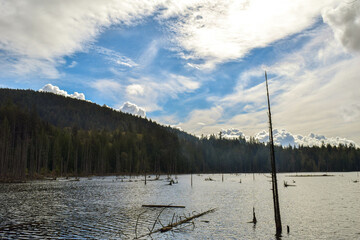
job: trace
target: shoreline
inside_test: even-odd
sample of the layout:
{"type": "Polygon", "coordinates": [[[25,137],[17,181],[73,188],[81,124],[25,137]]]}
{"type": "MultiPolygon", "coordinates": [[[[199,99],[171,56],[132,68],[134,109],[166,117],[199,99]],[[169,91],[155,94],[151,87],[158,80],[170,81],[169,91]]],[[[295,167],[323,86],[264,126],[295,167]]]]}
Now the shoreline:
{"type": "MultiPolygon", "coordinates": [[[[107,177],[111,176],[118,177],[123,177],[127,176],[131,178],[136,177],[144,176],[144,174],[132,173],[133,174],[125,173],[110,173],[106,174],[86,174],[76,175],[70,174],[65,176],[43,175],[39,175],[30,177],[30,176],[23,178],[8,178],[0,179],[0,184],[13,183],[23,183],[35,181],[55,181],[61,179],[65,179],[71,181],[77,181],[76,179],[82,178],[101,177],[107,177]]],[[[332,173],[346,173],[355,172],[357,171],[349,171],[347,172],[331,172],[332,174],[317,172],[312,173],[306,172],[306,174],[289,174],[289,172],[281,172],[278,174],[288,174],[284,177],[332,177],[336,176],[332,173]]],[[[237,175],[244,174],[268,174],[266,173],[248,173],[250,172],[242,173],[220,173],[208,172],[206,173],[177,173],[173,174],[161,173],[153,174],[155,173],[146,173],[147,176],[158,176],[179,175],[191,175],[189,174],[197,175],[202,174],[200,175],[207,174],[233,174],[237,175]]]]}

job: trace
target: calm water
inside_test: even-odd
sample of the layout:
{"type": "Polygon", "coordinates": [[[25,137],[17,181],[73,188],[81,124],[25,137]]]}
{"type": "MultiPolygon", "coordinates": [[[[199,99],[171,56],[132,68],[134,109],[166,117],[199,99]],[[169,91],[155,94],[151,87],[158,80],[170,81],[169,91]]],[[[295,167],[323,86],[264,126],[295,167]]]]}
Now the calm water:
{"type": "MultiPolygon", "coordinates": [[[[140,178],[133,178],[131,183],[128,177],[122,181],[113,177],[81,178],[79,182],[59,181],[38,181],[21,184],[0,184],[0,238],[11,239],[37,239],[51,238],[74,239],[92,238],[101,239],[131,239],[135,237],[135,228],[138,236],[150,231],[161,209],[141,208],[141,204],[170,204],[187,206],[182,209],[168,208],[161,213],[160,220],[164,225],[170,223],[174,214],[180,216],[201,212],[214,208],[218,210],[194,220],[194,225],[186,225],[171,232],[154,234],[153,239],[274,239],[275,228],[274,224],[271,185],[270,179],[262,174],[255,174],[255,181],[252,174],[224,175],[224,183],[220,175],[193,175],[193,186],[192,188],[190,175],[177,175],[179,183],[169,186],[162,175],[162,180],[148,182],[146,186],[140,178]],[[252,220],[252,209],[254,205],[258,222],[255,226],[247,222],[252,220]],[[216,181],[203,181],[209,176],[216,181]]],[[[360,239],[360,184],[351,181],[359,178],[356,173],[334,173],[335,177],[289,177],[285,174],[278,174],[281,213],[284,233],[281,239],[360,239]],[[284,179],[290,183],[295,180],[296,187],[283,187],[284,179]],[[290,225],[290,234],[286,234],[286,225],[290,225]]],[[[162,226],[157,224],[155,229],[162,226]]]]}

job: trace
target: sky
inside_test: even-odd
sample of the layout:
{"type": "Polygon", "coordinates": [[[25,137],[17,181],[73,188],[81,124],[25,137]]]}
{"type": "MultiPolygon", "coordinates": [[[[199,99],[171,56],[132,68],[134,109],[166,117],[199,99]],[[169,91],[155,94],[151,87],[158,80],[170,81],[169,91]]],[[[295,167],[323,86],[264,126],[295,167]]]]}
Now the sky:
{"type": "Polygon", "coordinates": [[[47,91],[96,103],[151,119],[161,124],[176,127],[198,136],[224,132],[264,139],[268,127],[266,93],[264,71],[267,70],[274,128],[280,139],[286,139],[285,144],[295,144],[301,140],[349,143],[360,144],[360,0],[343,1],[335,0],[272,0],[248,0],[226,1],[214,0],[192,1],[160,0],[156,1],[118,0],[0,0],[0,87],[7,88],[47,91]]]}

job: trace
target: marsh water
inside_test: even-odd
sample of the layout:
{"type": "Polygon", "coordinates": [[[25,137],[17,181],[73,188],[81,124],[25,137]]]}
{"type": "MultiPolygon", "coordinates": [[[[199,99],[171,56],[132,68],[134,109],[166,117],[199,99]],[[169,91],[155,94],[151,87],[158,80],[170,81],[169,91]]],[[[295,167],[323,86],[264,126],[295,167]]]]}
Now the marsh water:
{"type": "MultiPolygon", "coordinates": [[[[69,239],[130,239],[148,233],[149,229],[162,227],[158,221],[153,225],[158,216],[163,226],[184,216],[190,216],[216,207],[216,211],[193,220],[193,224],[184,224],[170,232],[152,234],[152,239],[275,239],[275,229],[273,217],[273,207],[271,185],[269,174],[224,174],[224,182],[221,174],[192,175],[192,187],[190,175],[177,175],[178,184],[168,185],[165,175],[156,181],[147,181],[146,186],[142,177],[117,177],[113,176],[103,177],[80,178],[80,181],[70,181],[63,179],[52,181],[37,181],[13,184],[0,184],[0,239],[42,239],[46,238],[69,239]],[[143,208],[143,204],[182,205],[186,208],[143,208]],[[254,206],[258,223],[256,225],[247,222],[252,220],[252,210],[254,206]],[[209,177],[215,181],[204,181],[209,177]]],[[[356,172],[350,173],[331,173],[333,177],[299,177],[282,174],[278,174],[280,203],[283,231],[281,239],[360,239],[360,184],[352,181],[359,178],[356,172]],[[283,181],[296,185],[295,187],[284,187],[283,181]],[[290,228],[290,233],[285,232],[288,224],[290,228]]]]}

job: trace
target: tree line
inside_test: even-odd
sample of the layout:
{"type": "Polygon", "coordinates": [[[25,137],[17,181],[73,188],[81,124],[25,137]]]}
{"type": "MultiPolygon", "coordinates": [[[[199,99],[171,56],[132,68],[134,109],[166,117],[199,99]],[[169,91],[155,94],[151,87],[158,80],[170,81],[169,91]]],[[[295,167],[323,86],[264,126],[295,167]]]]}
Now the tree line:
{"type": "MultiPolygon", "coordinates": [[[[209,137],[198,138],[175,129],[157,124],[149,120],[113,111],[104,107],[96,106],[92,115],[83,123],[71,114],[63,114],[78,111],[72,104],[75,100],[57,96],[54,98],[62,104],[56,106],[59,110],[51,112],[54,116],[49,117],[56,119],[56,115],[62,116],[61,124],[47,119],[44,105],[47,99],[43,99],[44,104],[35,104],[32,97],[27,98],[27,105],[21,105],[9,97],[6,101],[0,101],[0,179],[4,180],[34,178],[44,176],[77,176],[115,174],[141,174],[145,173],[162,174],[189,173],[242,172],[270,172],[269,147],[252,138],[248,142],[243,138],[229,140],[213,135],[209,137]],[[97,122],[102,119],[103,124],[97,126],[97,122]],[[104,113],[110,113],[104,118],[104,113]],[[115,120],[110,116],[115,115],[115,120]],[[68,111],[69,105],[72,110],[68,111]]],[[[360,150],[351,145],[347,146],[343,145],[336,146],[324,145],[320,147],[311,147],[301,146],[297,148],[276,146],[275,151],[278,171],[286,172],[319,171],[358,171],[360,163],[360,150]]],[[[86,103],[84,106],[92,111],[93,103],[86,103]]]]}

